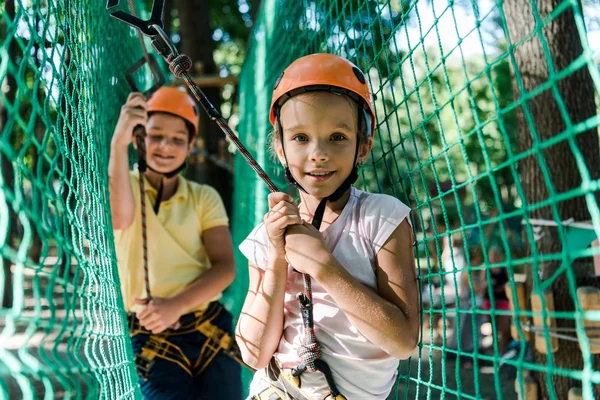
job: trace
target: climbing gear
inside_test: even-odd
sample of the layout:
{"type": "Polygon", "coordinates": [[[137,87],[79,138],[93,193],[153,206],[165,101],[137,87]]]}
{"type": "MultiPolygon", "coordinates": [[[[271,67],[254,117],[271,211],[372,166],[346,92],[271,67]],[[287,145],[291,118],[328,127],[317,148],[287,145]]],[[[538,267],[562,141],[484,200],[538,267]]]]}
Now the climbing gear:
{"type": "MultiPolygon", "coordinates": [[[[303,391],[301,385],[301,380],[299,376],[295,376],[291,370],[287,369],[281,369],[276,359],[272,358],[266,370],[268,378],[271,382],[270,386],[259,393],[251,397],[251,400],[312,400],[303,391]]],[[[330,393],[322,400],[346,400],[346,397],[341,394],[334,395],[330,393]]]]}
{"type": "Polygon", "coordinates": [[[196,104],[190,96],[185,92],[173,87],[160,87],[152,96],[148,101],[147,113],[156,112],[162,112],[172,114],[180,117],[186,120],[194,127],[194,131],[192,133],[192,137],[196,135],[198,130],[198,112],[196,104]]]}
{"type": "Polygon", "coordinates": [[[158,64],[155,56],[147,53],[144,45],[143,48],[145,55],[139,59],[139,60],[126,70],[125,78],[132,91],[143,93],[146,98],[149,98],[151,95],[165,84],[165,79],[158,64]],[[149,89],[143,90],[137,87],[134,77],[137,72],[146,64],[147,64],[150,71],[154,79],[154,84],[149,89]]]}
{"type": "Polygon", "coordinates": [[[180,365],[191,376],[196,376],[204,371],[217,354],[221,351],[240,364],[249,368],[242,360],[239,348],[233,337],[228,333],[211,322],[224,310],[221,304],[217,302],[213,302],[204,310],[183,315],[179,321],[179,329],[170,328],[159,334],[154,334],[142,327],[134,313],[127,313],[130,336],[141,334],[150,335],[149,339],[135,357],[135,362],[138,373],[144,380],[148,380],[148,375],[154,363],[156,357],[162,358],[180,365]],[[193,362],[184,354],[180,347],[168,340],[169,337],[185,335],[196,331],[203,335],[206,339],[197,360],[193,362]]]}
{"type": "Polygon", "coordinates": [[[305,56],[296,60],[285,69],[277,79],[272,97],[269,115],[271,124],[275,127],[276,117],[275,109],[280,109],[285,102],[292,97],[301,93],[316,91],[325,91],[341,95],[347,95],[359,105],[360,109],[367,112],[369,134],[373,137],[375,130],[375,114],[373,98],[368,84],[363,73],[356,65],[341,57],[331,54],[319,53],[305,56]]]}

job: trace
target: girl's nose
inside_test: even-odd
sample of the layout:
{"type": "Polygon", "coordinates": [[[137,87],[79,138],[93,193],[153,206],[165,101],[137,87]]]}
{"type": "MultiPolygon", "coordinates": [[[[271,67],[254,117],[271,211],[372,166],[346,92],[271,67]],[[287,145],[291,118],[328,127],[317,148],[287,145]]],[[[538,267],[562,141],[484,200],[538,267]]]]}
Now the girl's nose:
{"type": "Polygon", "coordinates": [[[319,142],[320,141],[315,141],[311,149],[310,157],[312,161],[319,162],[325,161],[329,158],[327,149],[327,145],[319,142]]]}

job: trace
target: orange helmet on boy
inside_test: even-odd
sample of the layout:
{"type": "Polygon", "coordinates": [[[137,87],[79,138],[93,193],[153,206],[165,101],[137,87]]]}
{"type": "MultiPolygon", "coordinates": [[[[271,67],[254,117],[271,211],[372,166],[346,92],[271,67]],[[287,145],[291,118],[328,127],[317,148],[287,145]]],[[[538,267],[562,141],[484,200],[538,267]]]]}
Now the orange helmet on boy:
{"type": "Polygon", "coordinates": [[[185,92],[173,87],[165,87],[160,88],[152,95],[148,101],[148,112],[163,112],[178,116],[189,122],[193,128],[192,137],[196,135],[198,130],[198,109],[193,99],[185,92]]]}
{"type": "Polygon", "coordinates": [[[280,108],[290,98],[300,93],[314,91],[326,91],[334,93],[347,95],[366,111],[365,115],[368,119],[370,136],[374,136],[375,126],[375,114],[372,94],[366,81],[365,76],[355,64],[337,55],[321,53],[301,57],[289,65],[279,77],[275,85],[273,92],[269,116],[271,124],[275,125],[276,121],[275,107],[280,108]]]}

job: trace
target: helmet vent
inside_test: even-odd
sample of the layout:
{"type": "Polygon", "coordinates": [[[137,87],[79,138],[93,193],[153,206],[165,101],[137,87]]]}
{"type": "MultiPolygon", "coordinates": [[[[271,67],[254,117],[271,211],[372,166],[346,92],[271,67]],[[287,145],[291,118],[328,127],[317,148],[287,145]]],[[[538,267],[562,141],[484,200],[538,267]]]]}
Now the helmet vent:
{"type": "Polygon", "coordinates": [[[279,76],[275,82],[274,89],[276,89],[281,81],[283,77],[285,72],[282,72],[279,76]]]}
{"type": "Polygon", "coordinates": [[[367,83],[366,82],[364,75],[357,67],[352,67],[352,70],[359,81],[363,84],[367,83]]]}

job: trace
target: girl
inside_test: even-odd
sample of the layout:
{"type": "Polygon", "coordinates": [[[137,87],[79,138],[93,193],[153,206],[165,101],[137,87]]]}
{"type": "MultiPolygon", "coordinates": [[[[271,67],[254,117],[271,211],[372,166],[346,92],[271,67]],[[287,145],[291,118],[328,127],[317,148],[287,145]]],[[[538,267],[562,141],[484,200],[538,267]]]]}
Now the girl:
{"type": "Polygon", "coordinates": [[[283,193],[269,194],[269,212],[239,247],[249,261],[250,286],[237,327],[236,337],[245,362],[257,369],[250,387],[250,399],[386,399],[392,390],[397,372],[398,360],[410,357],[418,343],[419,329],[419,301],[412,245],[413,239],[408,217],[410,209],[395,198],[379,194],[369,194],[351,187],[357,176],[357,165],[365,160],[372,148],[375,120],[372,97],[363,73],[352,63],[335,55],[315,54],[298,59],[285,70],[275,85],[270,112],[270,121],[274,125],[273,146],[289,180],[300,189],[301,203],[297,207],[291,197],[283,193]],[[296,301],[296,295],[304,290],[302,273],[312,276],[312,290],[306,288],[296,301]]]}

